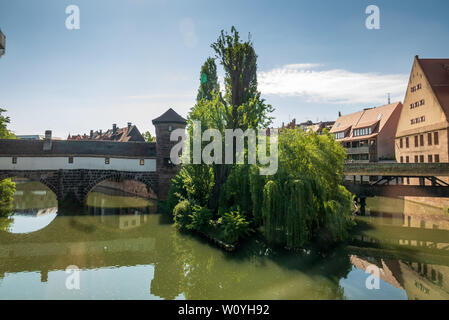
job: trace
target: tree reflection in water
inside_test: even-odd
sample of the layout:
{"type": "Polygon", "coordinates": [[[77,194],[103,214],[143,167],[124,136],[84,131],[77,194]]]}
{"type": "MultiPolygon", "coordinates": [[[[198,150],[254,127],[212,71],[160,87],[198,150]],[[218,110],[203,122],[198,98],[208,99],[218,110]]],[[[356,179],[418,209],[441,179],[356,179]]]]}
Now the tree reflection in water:
{"type": "MultiPolygon", "coordinates": [[[[424,228],[416,215],[411,215],[403,204],[392,201],[381,200],[392,210],[399,211],[399,221],[391,211],[378,215],[380,203],[366,207],[370,216],[360,218],[360,228],[354,232],[354,241],[324,253],[314,249],[294,253],[268,248],[261,239],[254,238],[244,243],[233,253],[224,252],[195,235],[182,234],[167,222],[164,215],[155,214],[156,206],[154,201],[125,195],[100,193],[94,190],[89,196],[86,209],[59,210],[57,217],[45,227],[25,235],[0,232],[0,277],[15,276],[7,281],[0,282],[0,299],[15,292],[20,297],[19,284],[31,272],[40,272],[41,283],[34,283],[41,293],[47,282],[55,286],[55,277],[69,265],[75,264],[86,274],[95,270],[95,276],[90,277],[91,286],[80,293],[82,297],[114,298],[211,299],[334,299],[357,298],[362,296],[350,296],[348,285],[365,291],[366,297],[375,297],[364,286],[366,266],[373,264],[383,269],[382,288],[388,284],[407,294],[409,298],[449,298],[448,290],[449,264],[447,256],[437,253],[446,250],[440,244],[448,239],[444,228],[446,220],[434,217],[425,219],[424,228]],[[104,277],[117,291],[107,290],[100,282],[104,277]],[[146,291],[127,290],[127,288],[140,288],[144,283],[146,291]],[[353,275],[358,269],[362,274],[362,280],[353,275]],[[142,267],[147,271],[140,277],[136,277],[142,267]],[[440,229],[436,231],[432,228],[432,224],[438,224],[440,229]]],[[[40,185],[23,185],[25,192],[15,197],[15,207],[23,212],[37,214],[58,205],[55,195],[32,192],[42,190],[40,185]]],[[[384,298],[396,298],[395,292],[385,292],[384,298]]],[[[2,230],[6,230],[11,222],[1,224],[2,230]]],[[[60,294],[69,294],[64,292],[53,292],[55,298],[60,294]]],[[[32,298],[43,298],[37,295],[32,298]]]]}

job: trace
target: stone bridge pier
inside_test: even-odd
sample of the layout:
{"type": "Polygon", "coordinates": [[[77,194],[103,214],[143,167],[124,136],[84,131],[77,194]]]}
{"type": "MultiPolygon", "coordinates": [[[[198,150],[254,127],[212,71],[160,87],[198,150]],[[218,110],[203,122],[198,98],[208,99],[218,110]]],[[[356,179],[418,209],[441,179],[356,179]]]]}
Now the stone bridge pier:
{"type": "Polygon", "coordinates": [[[158,174],[155,172],[138,172],[107,170],[92,170],[88,169],[68,170],[59,169],[61,170],[35,170],[31,171],[9,170],[0,170],[0,180],[8,178],[18,177],[40,182],[45,185],[56,194],[58,201],[62,201],[68,199],[76,200],[81,206],[86,203],[88,193],[97,185],[103,181],[107,180],[120,182],[126,180],[133,180],[141,182],[147,187],[147,190],[151,190],[158,195],[158,174]]]}

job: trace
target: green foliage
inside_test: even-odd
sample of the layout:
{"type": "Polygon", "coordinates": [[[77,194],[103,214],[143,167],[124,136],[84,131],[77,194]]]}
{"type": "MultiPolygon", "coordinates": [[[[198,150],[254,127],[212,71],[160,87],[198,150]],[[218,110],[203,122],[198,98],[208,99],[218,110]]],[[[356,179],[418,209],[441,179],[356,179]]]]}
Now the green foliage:
{"type": "Polygon", "coordinates": [[[219,87],[217,73],[217,69],[214,58],[208,58],[201,68],[200,79],[200,87],[198,91],[197,98],[197,102],[203,99],[208,100],[213,100],[213,94],[219,92],[219,87]]]}
{"type": "MultiPolygon", "coordinates": [[[[314,133],[307,133],[298,129],[284,129],[279,136],[279,164],[278,171],[275,175],[268,177],[263,189],[262,216],[265,237],[271,242],[292,248],[299,247],[320,234],[324,234],[328,241],[336,241],[344,239],[351,224],[350,210],[353,198],[351,194],[341,185],[345,153],[343,149],[329,134],[321,135],[314,133]]],[[[253,187],[256,193],[260,185],[253,187]]],[[[256,196],[255,201],[260,198],[256,196]]]]}
{"type": "Polygon", "coordinates": [[[147,131],[143,133],[142,136],[144,138],[145,142],[156,142],[156,138],[153,136],[152,136],[151,132],[147,131]]]}
{"type": "Polygon", "coordinates": [[[10,122],[10,118],[7,116],[2,115],[2,113],[6,112],[6,110],[1,108],[0,109],[0,139],[15,139],[15,135],[10,131],[7,128],[7,126],[10,122]]]}
{"type": "Polygon", "coordinates": [[[6,215],[12,210],[13,196],[16,190],[16,188],[15,183],[10,180],[12,179],[5,179],[1,181],[0,182],[0,216],[2,216],[6,215]]]}
{"type": "MultiPolygon", "coordinates": [[[[344,150],[326,130],[322,135],[297,129],[285,129],[279,135],[279,159],[278,172],[272,176],[260,176],[257,165],[192,164],[184,166],[172,182],[167,203],[173,210],[175,223],[182,229],[206,230],[211,224],[213,229],[222,231],[227,242],[234,243],[251,232],[251,226],[263,226],[263,231],[268,241],[290,247],[299,247],[320,234],[329,241],[343,240],[351,223],[350,210],[353,196],[342,186],[343,165],[346,154],[344,150]],[[216,221],[210,221],[218,216],[222,217],[216,221]]],[[[225,129],[259,129],[268,127],[272,121],[270,114],[273,110],[271,105],[266,104],[257,88],[257,56],[251,41],[242,41],[236,29],[232,26],[231,35],[222,31],[220,37],[212,46],[218,60],[225,72],[225,92],[223,97],[219,89],[217,78],[217,70],[214,59],[208,58],[201,69],[201,80],[196,103],[189,113],[187,130],[191,140],[193,136],[193,121],[200,121],[202,131],[212,128],[217,129],[224,138],[225,129]]],[[[224,141],[219,141],[224,152],[224,141]]],[[[203,141],[203,147],[211,141],[203,141]]]]}
{"type": "Polygon", "coordinates": [[[248,219],[250,219],[252,214],[252,204],[250,185],[250,174],[251,165],[235,165],[230,168],[228,177],[220,190],[219,213],[221,214],[232,207],[238,207],[240,214],[244,216],[248,219]]]}
{"type": "Polygon", "coordinates": [[[192,213],[190,214],[191,222],[188,226],[187,224],[187,229],[202,231],[206,231],[210,225],[210,222],[212,218],[212,213],[207,207],[203,207],[198,205],[194,205],[192,208],[192,213]]]}
{"type": "Polygon", "coordinates": [[[225,241],[229,243],[236,243],[240,239],[245,237],[251,234],[254,230],[250,227],[250,223],[246,220],[244,216],[240,215],[238,211],[231,211],[224,214],[222,218],[222,226],[223,228],[225,241]]]}
{"type": "Polygon", "coordinates": [[[208,202],[209,198],[213,185],[213,174],[211,166],[201,165],[185,165],[180,171],[177,178],[183,185],[174,186],[174,188],[182,188],[182,192],[184,192],[186,198],[197,203],[202,206],[206,206],[208,202]]]}
{"type": "Polygon", "coordinates": [[[172,215],[174,209],[177,204],[182,200],[187,198],[187,193],[184,187],[183,179],[182,178],[180,174],[178,174],[173,178],[171,180],[170,188],[168,193],[167,200],[163,203],[162,207],[163,211],[171,215],[172,215]]]}
{"type": "Polygon", "coordinates": [[[173,214],[176,227],[181,230],[189,230],[206,231],[210,225],[210,222],[212,217],[212,213],[207,207],[203,207],[197,204],[193,201],[191,201],[184,199],[177,204],[173,210],[173,214]]]}
{"type": "Polygon", "coordinates": [[[178,229],[183,230],[183,231],[188,229],[188,224],[189,226],[192,222],[191,215],[192,210],[192,206],[190,202],[186,199],[181,201],[177,204],[173,210],[173,214],[175,225],[178,229]]]}

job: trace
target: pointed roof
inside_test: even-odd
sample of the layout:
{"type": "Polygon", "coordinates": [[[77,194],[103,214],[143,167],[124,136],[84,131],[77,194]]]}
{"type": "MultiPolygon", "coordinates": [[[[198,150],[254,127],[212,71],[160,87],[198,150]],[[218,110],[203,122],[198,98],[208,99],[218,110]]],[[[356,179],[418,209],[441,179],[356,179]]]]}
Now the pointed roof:
{"type": "Polygon", "coordinates": [[[449,118],[449,59],[422,59],[417,56],[415,57],[424,73],[437,99],[445,113],[447,118],[449,118]]]}
{"type": "Polygon", "coordinates": [[[187,120],[182,117],[171,108],[169,108],[166,112],[157,118],[152,120],[153,125],[154,124],[163,123],[177,123],[186,124],[187,122],[187,120]]]}
{"type": "Polygon", "coordinates": [[[341,141],[357,140],[362,138],[367,139],[378,135],[386,124],[395,110],[398,108],[402,108],[402,102],[395,102],[390,104],[384,105],[379,107],[369,108],[350,114],[341,116],[338,118],[329,133],[335,133],[348,130],[349,129],[351,130],[349,135],[343,139],[338,140],[341,141]],[[372,127],[374,132],[370,135],[361,137],[362,136],[354,137],[354,129],[363,128],[366,127],[372,127]],[[376,124],[379,124],[378,128],[375,132],[374,129],[376,124]]]}

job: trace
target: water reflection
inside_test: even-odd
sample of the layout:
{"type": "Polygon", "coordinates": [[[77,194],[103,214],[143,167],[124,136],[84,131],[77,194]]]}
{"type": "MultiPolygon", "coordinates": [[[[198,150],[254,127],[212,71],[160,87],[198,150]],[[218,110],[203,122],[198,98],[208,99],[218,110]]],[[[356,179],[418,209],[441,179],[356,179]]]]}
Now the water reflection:
{"type": "Polygon", "coordinates": [[[0,218],[0,229],[6,231],[13,233],[30,233],[44,228],[53,221],[56,216],[58,211],[56,195],[46,186],[38,182],[30,182],[23,179],[15,180],[16,186],[16,190],[13,201],[12,210],[6,217],[0,218]]]}
{"type": "Polygon", "coordinates": [[[449,299],[449,217],[443,209],[416,202],[390,198],[374,198],[367,201],[367,217],[358,217],[359,227],[348,249],[358,254],[358,258],[352,258],[353,265],[361,270],[366,269],[367,264],[363,259],[385,271],[380,276],[387,282],[397,288],[405,290],[409,299],[449,299]]]}
{"type": "MultiPolygon", "coordinates": [[[[446,248],[443,244],[448,240],[448,218],[442,213],[424,210],[425,214],[418,215],[414,206],[397,199],[371,199],[367,205],[368,216],[358,218],[360,223],[349,243],[324,254],[313,250],[296,253],[272,251],[258,238],[243,244],[236,253],[226,253],[192,235],[181,234],[161,215],[155,213],[157,207],[154,201],[101,190],[89,194],[87,210],[59,212],[50,223],[34,232],[23,234],[0,231],[0,299],[240,299],[448,299],[449,262],[446,248]],[[67,275],[65,270],[70,264],[80,267],[80,290],[66,290],[65,283],[67,275]],[[380,290],[368,290],[364,284],[369,275],[365,272],[370,265],[377,265],[380,270],[380,290]]],[[[35,192],[43,190],[41,185],[17,186],[24,193],[15,195],[15,213],[11,219],[20,218],[20,212],[27,212],[34,217],[46,217],[52,214],[51,208],[55,208],[55,199],[49,193],[35,192]]]]}

